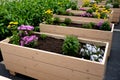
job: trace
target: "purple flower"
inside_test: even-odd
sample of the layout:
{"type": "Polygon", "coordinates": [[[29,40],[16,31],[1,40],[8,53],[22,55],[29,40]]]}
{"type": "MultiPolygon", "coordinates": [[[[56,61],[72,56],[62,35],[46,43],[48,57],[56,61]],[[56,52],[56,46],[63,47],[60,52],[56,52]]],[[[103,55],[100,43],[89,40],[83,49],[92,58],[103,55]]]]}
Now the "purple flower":
{"type": "Polygon", "coordinates": [[[38,40],[38,37],[34,35],[30,35],[32,36],[26,36],[21,39],[20,44],[22,46],[26,45],[24,44],[29,44],[31,42],[38,40]]]}
{"type": "Polygon", "coordinates": [[[71,10],[71,7],[70,9],[67,9],[66,11],[68,14],[71,10]]]}
{"type": "Polygon", "coordinates": [[[24,46],[24,41],[21,40],[20,42],[20,46],[24,46]]]}
{"type": "Polygon", "coordinates": [[[85,11],[87,10],[83,8],[79,8],[81,9],[80,10],[85,11]]]}
{"type": "Polygon", "coordinates": [[[34,27],[32,26],[26,25],[22,25],[18,27],[18,30],[29,30],[29,31],[34,29],[34,27]]]}
{"type": "Polygon", "coordinates": [[[103,22],[104,21],[100,21],[97,25],[98,27],[102,26],[103,22]]]}

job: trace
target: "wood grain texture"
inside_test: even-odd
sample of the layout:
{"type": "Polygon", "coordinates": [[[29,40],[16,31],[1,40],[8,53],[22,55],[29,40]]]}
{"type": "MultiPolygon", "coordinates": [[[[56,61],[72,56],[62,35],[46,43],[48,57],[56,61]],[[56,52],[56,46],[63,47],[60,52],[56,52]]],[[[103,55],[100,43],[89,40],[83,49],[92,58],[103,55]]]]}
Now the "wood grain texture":
{"type": "MultiPolygon", "coordinates": [[[[105,67],[106,63],[104,61],[101,63],[88,60],[73,57],[57,54],[55,53],[42,50],[40,50],[24,47],[19,46],[7,43],[8,39],[7,40],[0,43],[5,65],[7,69],[9,69],[11,71],[17,72],[25,75],[30,76],[37,79],[48,80],[82,80],[102,80],[104,76],[105,67]]],[[[106,51],[104,57],[105,59],[103,60],[106,60],[107,51],[106,51]]],[[[103,43],[99,42],[102,44],[106,45],[108,43],[103,43]]],[[[98,42],[95,43],[100,43],[98,42]]],[[[107,50],[109,49],[105,49],[107,50]]]]}
{"type": "Polygon", "coordinates": [[[55,34],[66,35],[74,35],[82,38],[86,38],[96,40],[105,41],[110,42],[112,39],[112,37],[114,26],[113,24],[111,31],[105,31],[92,29],[78,28],[66,26],[62,27],[64,26],[54,25],[43,24],[41,22],[40,27],[40,31],[43,32],[55,34]]]}
{"type": "Polygon", "coordinates": [[[85,17],[71,16],[59,15],[55,15],[54,13],[54,17],[59,17],[62,23],[65,19],[66,18],[68,18],[72,20],[72,23],[83,24],[84,23],[88,23],[92,22],[96,24],[100,22],[101,21],[108,21],[108,19],[104,19],[90,18],[85,17]]]}

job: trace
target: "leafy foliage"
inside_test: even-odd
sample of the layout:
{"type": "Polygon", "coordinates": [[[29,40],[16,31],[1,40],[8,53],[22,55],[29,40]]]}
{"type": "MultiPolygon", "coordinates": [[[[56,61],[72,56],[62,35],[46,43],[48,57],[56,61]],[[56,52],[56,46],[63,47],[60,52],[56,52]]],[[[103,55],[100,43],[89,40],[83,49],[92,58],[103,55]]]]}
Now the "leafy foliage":
{"type": "Polygon", "coordinates": [[[38,27],[36,27],[37,26],[39,26],[39,23],[44,22],[42,21],[48,20],[48,22],[52,21],[51,15],[53,14],[51,14],[49,15],[45,13],[46,11],[50,9],[52,12],[53,13],[57,13],[57,12],[60,8],[64,8],[65,10],[71,7],[74,8],[76,7],[75,2],[74,4],[69,0],[0,0],[0,38],[3,39],[10,35],[11,34],[7,28],[7,27],[11,21],[17,22],[20,24],[17,26],[23,25],[21,24],[36,26],[35,27],[34,31],[39,31],[38,27]]]}
{"type": "Polygon", "coordinates": [[[40,34],[40,36],[44,41],[47,37],[47,35],[45,34],[40,34]]]}
{"type": "Polygon", "coordinates": [[[102,30],[110,31],[111,30],[110,23],[107,21],[105,21],[100,28],[102,30]]]}
{"type": "Polygon", "coordinates": [[[68,25],[72,23],[70,22],[72,22],[70,18],[65,18],[64,23],[68,25]]]}
{"type": "Polygon", "coordinates": [[[64,41],[62,48],[63,54],[73,56],[77,56],[79,52],[80,46],[79,39],[78,41],[77,37],[73,36],[67,36],[65,40],[64,41]]]}

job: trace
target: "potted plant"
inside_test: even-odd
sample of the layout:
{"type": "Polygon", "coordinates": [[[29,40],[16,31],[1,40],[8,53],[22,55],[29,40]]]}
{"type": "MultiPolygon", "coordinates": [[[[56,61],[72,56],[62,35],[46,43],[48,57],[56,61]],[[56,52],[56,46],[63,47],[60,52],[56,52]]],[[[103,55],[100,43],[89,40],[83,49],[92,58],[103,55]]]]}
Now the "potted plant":
{"type": "Polygon", "coordinates": [[[81,80],[79,79],[86,80],[90,79],[95,80],[102,80],[104,77],[106,63],[107,59],[108,49],[109,43],[105,42],[98,41],[86,39],[78,37],[72,36],[67,36],[65,39],[65,36],[61,35],[46,33],[47,32],[34,33],[31,31],[35,28],[32,26],[27,25],[23,25],[18,27],[18,33],[13,35],[11,38],[8,38],[0,42],[1,49],[5,65],[8,70],[10,70],[11,73],[16,73],[14,72],[20,73],[25,75],[30,76],[36,79],[51,80],[68,80],[66,79],[73,80],[81,80]]]}

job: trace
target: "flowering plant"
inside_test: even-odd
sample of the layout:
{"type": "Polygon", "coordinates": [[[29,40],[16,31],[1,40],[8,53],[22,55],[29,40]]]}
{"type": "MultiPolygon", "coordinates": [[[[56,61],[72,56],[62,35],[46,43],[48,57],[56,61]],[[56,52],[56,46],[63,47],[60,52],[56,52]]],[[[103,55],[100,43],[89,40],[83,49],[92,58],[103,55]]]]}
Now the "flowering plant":
{"type": "Polygon", "coordinates": [[[33,47],[36,46],[36,45],[38,38],[35,34],[34,36],[32,32],[34,28],[33,26],[26,25],[22,25],[17,28],[18,29],[18,33],[17,34],[13,34],[13,35],[10,40],[10,44],[11,43],[23,46],[33,47]]]}

